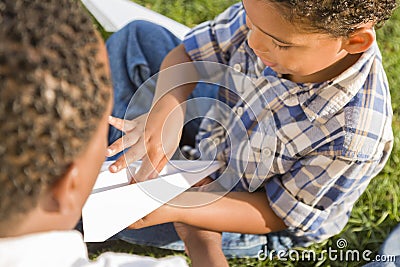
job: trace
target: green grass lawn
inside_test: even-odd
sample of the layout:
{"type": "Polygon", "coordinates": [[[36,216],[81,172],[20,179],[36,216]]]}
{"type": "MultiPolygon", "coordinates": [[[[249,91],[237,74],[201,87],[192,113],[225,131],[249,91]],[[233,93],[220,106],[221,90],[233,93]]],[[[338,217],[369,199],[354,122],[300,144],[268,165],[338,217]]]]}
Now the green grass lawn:
{"type": "MultiPolygon", "coordinates": [[[[378,40],[382,53],[385,67],[391,88],[392,99],[394,114],[393,125],[395,144],[389,161],[382,172],[373,180],[354,208],[349,221],[342,233],[321,244],[316,244],[311,247],[320,259],[314,262],[268,261],[260,261],[253,259],[236,259],[228,261],[231,266],[361,266],[361,262],[350,262],[330,261],[323,252],[329,248],[336,249],[336,243],[338,239],[343,238],[348,242],[346,249],[362,251],[369,250],[373,251],[372,258],[389,232],[400,220],[400,202],[399,198],[400,170],[400,123],[399,119],[400,113],[400,13],[398,9],[391,20],[381,29],[377,30],[378,40]]],[[[222,1],[200,0],[137,0],[136,2],[154,10],[191,27],[201,22],[212,18],[231,4],[237,2],[230,0],[222,1]]],[[[90,250],[96,254],[105,250],[123,251],[138,254],[159,257],[175,253],[170,251],[126,245],[120,242],[116,242],[95,246],[89,246],[90,250]]]]}

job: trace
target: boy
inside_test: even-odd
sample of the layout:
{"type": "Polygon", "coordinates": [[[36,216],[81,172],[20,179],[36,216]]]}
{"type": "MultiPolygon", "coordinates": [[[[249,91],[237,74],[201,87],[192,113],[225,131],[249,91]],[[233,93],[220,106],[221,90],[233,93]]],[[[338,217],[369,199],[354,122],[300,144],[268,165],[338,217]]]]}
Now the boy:
{"type": "MultiPolygon", "coordinates": [[[[346,224],[353,206],[370,181],[383,167],[391,151],[393,140],[391,126],[392,113],[388,86],[375,38],[374,26],[379,25],[389,18],[396,5],[396,1],[333,1],[245,0],[240,4],[232,6],[214,20],[200,25],[191,31],[180,44],[168,54],[161,65],[162,70],[181,63],[196,61],[210,61],[228,65],[254,79],[258,89],[257,93],[267,100],[276,128],[276,147],[272,164],[264,178],[264,189],[253,193],[247,192],[250,176],[243,175],[240,185],[244,192],[232,192],[217,201],[205,206],[180,209],[173,206],[165,206],[132,227],[140,227],[166,222],[179,222],[190,225],[186,228],[181,225],[178,231],[183,238],[194,264],[202,266],[208,261],[212,265],[208,253],[215,244],[204,240],[221,241],[220,232],[233,232],[253,234],[267,234],[267,247],[276,251],[290,247],[324,240],[340,232],[346,224]]],[[[111,167],[111,171],[118,171],[131,161],[144,157],[143,166],[136,175],[140,180],[151,176],[163,166],[173,152],[180,129],[174,131],[168,123],[164,125],[169,113],[182,103],[194,88],[190,84],[170,90],[158,85],[150,114],[135,120],[124,129],[132,147],[125,154],[126,162],[121,158],[111,167]]],[[[199,130],[198,140],[214,140],[224,148],[216,157],[227,162],[231,160],[240,161],[240,145],[232,146],[225,135],[229,132],[208,120],[203,120],[199,130]]],[[[251,112],[260,100],[256,98],[246,106],[241,106],[244,93],[236,100],[221,87],[218,100],[228,104],[233,103],[232,107],[240,118],[229,126],[233,128],[243,122],[249,132],[249,139],[241,141],[250,143],[261,130],[251,122],[246,124],[251,112]]],[[[109,156],[121,150],[124,143],[120,140],[109,147],[109,156]]],[[[169,75],[168,71],[161,72],[158,79],[160,84],[167,84],[169,75]]],[[[122,130],[123,121],[114,118],[109,122],[122,130]]],[[[231,239],[227,244],[240,244],[240,234],[236,241],[231,239]]],[[[182,198],[196,194],[208,194],[188,192],[182,198]]],[[[249,160],[243,156],[243,162],[249,160]]],[[[213,117],[209,112],[206,117],[213,117]]]]}
{"type": "Polygon", "coordinates": [[[187,266],[184,259],[176,257],[162,260],[123,254],[103,254],[94,262],[89,262],[86,247],[79,232],[72,230],[80,217],[82,207],[91,191],[105,156],[108,128],[108,117],[111,112],[112,93],[110,88],[109,69],[105,47],[86,12],[80,7],[78,1],[60,0],[8,0],[0,2],[0,115],[1,119],[0,170],[0,267],[19,266],[187,266]]]}

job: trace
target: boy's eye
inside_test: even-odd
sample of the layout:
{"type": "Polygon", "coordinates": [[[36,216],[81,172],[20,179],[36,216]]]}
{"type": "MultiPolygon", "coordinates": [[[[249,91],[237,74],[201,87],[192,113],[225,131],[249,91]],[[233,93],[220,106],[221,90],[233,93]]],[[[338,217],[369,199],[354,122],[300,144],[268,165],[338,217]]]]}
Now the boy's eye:
{"type": "Polygon", "coordinates": [[[286,50],[290,48],[292,46],[284,45],[280,45],[276,43],[273,41],[274,46],[279,49],[282,50],[286,50]]]}

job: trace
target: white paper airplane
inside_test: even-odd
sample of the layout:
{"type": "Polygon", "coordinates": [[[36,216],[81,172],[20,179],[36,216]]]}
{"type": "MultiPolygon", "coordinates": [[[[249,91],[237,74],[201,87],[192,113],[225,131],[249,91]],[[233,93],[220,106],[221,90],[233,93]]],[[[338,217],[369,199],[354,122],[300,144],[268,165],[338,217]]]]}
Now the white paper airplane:
{"type": "Polygon", "coordinates": [[[182,39],[190,29],[190,28],[174,20],[160,14],[140,5],[128,0],[82,0],[83,3],[106,31],[111,32],[117,31],[130,22],[134,20],[146,20],[160,25],[166,28],[179,38],[182,39]]]}
{"type": "MultiPolygon", "coordinates": [[[[85,242],[102,242],[153,211],[185,191],[202,179],[213,173],[223,166],[223,163],[216,161],[189,161],[171,160],[163,170],[158,178],[134,184],[130,184],[130,176],[125,170],[114,174],[108,171],[109,162],[104,163],[100,174],[92,192],[83,208],[82,212],[84,235],[85,242]]],[[[137,162],[129,166],[138,169],[141,163],[137,162]]]]}

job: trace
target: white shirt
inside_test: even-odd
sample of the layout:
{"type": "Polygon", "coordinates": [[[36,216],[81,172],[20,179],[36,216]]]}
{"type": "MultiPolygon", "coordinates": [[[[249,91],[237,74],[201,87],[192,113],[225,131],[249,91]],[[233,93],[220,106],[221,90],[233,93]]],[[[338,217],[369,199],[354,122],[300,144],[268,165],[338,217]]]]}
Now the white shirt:
{"type": "Polygon", "coordinates": [[[21,267],[25,266],[34,267],[84,267],[88,266],[93,267],[128,267],[132,266],[149,267],[175,267],[188,266],[184,258],[176,256],[160,259],[121,253],[115,253],[109,252],[102,254],[94,261],[90,261],[88,257],[87,248],[80,233],[76,231],[55,231],[53,232],[40,233],[11,238],[0,238],[0,267],[21,267]]]}

